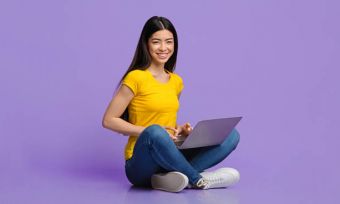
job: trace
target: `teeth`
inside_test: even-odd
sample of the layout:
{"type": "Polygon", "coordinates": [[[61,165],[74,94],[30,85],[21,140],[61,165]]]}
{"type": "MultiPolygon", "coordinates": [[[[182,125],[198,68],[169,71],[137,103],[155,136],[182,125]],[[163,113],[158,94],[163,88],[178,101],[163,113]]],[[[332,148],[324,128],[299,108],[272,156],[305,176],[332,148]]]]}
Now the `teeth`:
{"type": "Polygon", "coordinates": [[[168,55],[166,54],[158,54],[158,56],[162,57],[160,58],[164,58],[168,55]]]}

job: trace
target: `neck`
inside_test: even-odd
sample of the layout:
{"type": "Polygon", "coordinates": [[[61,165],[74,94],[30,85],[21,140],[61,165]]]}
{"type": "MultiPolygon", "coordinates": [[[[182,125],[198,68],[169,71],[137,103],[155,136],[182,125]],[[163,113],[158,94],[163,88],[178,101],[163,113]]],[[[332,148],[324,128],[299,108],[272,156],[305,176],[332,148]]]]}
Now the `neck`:
{"type": "Polygon", "coordinates": [[[165,72],[164,65],[165,64],[157,64],[151,63],[151,64],[148,69],[148,70],[157,75],[160,74],[161,74],[165,72]]]}

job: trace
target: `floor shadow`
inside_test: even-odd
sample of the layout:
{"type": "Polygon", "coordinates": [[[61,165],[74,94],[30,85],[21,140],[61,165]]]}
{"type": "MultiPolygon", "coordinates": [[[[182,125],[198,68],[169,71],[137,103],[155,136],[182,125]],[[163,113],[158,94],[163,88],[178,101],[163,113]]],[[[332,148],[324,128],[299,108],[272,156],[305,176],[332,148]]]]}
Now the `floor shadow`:
{"type": "Polygon", "coordinates": [[[239,197],[236,191],[232,189],[223,188],[221,189],[211,189],[207,190],[189,189],[185,189],[178,193],[171,193],[163,191],[155,190],[150,188],[146,188],[131,186],[127,191],[124,198],[124,203],[127,204],[137,203],[143,200],[147,200],[148,203],[160,203],[164,204],[185,203],[189,204],[194,203],[198,204],[203,203],[216,203],[235,204],[239,204],[239,197]]]}

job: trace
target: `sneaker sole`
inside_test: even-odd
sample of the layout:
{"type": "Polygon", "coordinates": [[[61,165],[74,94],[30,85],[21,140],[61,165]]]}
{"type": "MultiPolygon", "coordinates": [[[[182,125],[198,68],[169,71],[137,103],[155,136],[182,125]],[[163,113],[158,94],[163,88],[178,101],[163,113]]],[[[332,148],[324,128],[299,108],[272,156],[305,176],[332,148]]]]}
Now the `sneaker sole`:
{"type": "Polygon", "coordinates": [[[171,192],[179,192],[183,190],[188,184],[188,180],[187,176],[179,172],[167,172],[169,173],[161,174],[156,174],[151,177],[151,184],[154,189],[156,189],[171,192]]]}

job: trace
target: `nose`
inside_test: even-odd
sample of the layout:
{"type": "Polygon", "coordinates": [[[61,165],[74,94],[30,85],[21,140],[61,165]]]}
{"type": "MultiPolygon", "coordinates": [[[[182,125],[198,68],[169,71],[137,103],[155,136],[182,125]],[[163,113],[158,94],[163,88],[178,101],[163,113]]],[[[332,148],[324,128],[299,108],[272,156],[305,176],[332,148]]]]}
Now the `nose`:
{"type": "Polygon", "coordinates": [[[163,51],[166,50],[166,45],[163,41],[160,45],[159,50],[163,51]]]}

